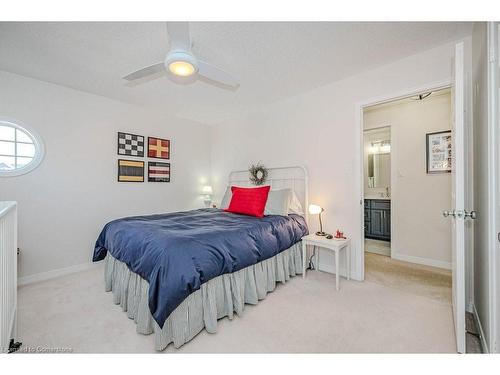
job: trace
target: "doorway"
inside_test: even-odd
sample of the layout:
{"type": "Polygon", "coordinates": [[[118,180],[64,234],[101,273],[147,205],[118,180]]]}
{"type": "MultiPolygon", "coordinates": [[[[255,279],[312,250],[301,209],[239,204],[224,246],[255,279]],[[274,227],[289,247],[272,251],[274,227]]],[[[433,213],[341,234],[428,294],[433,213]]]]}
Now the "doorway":
{"type": "MultiPolygon", "coordinates": [[[[442,211],[451,223],[452,257],[451,261],[452,283],[452,312],[457,352],[465,353],[466,328],[465,315],[465,302],[470,296],[466,289],[466,278],[470,279],[471,271],[470,257],[465,257],[474,248],[466,249],[466,244],[470,244],[472,231],[470,227],[465,225],[466,220],[472,219],[472,195],[473,191],[470,184],[465,183],[471,179],[473,156],[471,149],[471,120],[470,116],[471,100],[470,83],[466,74],[466,67],[465,50],[469,48],[463,41],[455,44],[454,49],[454,55],[451,61],[452,68],[451,73],[452,77],[451,81],[425,85],[416,89],[409,89],[396,94],[366,101],[357,105],[356,117],[358,125],[359,144],[357,143],[358,157],[357,162],[359,174],[357,186],[359,195],[359,231],[357,235],[357,247],[354,253],[355,279],[365,280],[364,221],[364,187],[363,180],[364,176],[363,163],[363,128],[364,110],[369,107],[388,103],[418,95],[424,95],[430,92],[446,89],[451,89],[451,106],[452,110],[451,123],[451,137],[453,145],[451,178],[452,182],[450,209],[442,211]]],[[[393,224],[396,220],[391,211],[391,260],[394,256],[396,247],[392,236],[394,232],[393,224]]],[[[399,188],[394,186],[394,173],[391,172],[391,193],[393,198],[399,188]]],[[[391,147],[391,165],[397,149],[393,143],[391,147]]],[[[422,156],[416,153],[412,156],[417,160],[422,156]]],[[[420,233],[421,239],[425,239],[427,233],[420,233]]],[[[392,131],[390,136],[394,141],[394,135],[392,131]]],[[[391,209],[394,204],[391,199],[391,209]]]]}
{"type": "Polygon", "coordinates": [[[451,89],[441,88],[363,108],[364,225],[365,279],[436,300],[451,305],[451,223],[440,214],[451,206],[451,151],[452,147],[451,132],[451,89]]]}
{"type": "Polygon", "coordinates": [[[365,234],[364,244],[365,252],[375,254],[391,257],[391,193],[391,131],[390,126],[375,128],[365,126],[369,123],[370,114],[365,113],[371,110],[370,106],[369,108],[365,109],[364,122],[364,156],[363,160],[364,166],[364,236],[365,234]]]}

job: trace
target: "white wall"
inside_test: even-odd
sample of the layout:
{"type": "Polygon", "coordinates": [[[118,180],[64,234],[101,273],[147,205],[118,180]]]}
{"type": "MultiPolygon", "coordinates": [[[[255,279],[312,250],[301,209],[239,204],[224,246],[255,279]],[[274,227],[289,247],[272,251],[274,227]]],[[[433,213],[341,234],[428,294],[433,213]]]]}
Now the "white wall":
{"type": "Polygon", "coordinates": [[[442,217],[443,210],[449,210],[451,206],[451,174],[426,174],[426,134],[451,129],[451,95],[448,93],[429,97],[422,101],[402,100],[392,104],[373,107],[364,112],[364,129],[371,129],[389,125],[391,129],[391,169],[392,174],[391,215],[392,224],[391,243],[391,257],[398,259],[446,268],[451,268],[451,221],[442,217]]]}
{"type": "Polygon", "coordinates": [[[0,178],[0,200],[14,200],[19,202],[19,245],[21,249],[19,276],[25,276],[90,262],[95,241],[102,227],[107,221],[120,217],[145,213],[154,213],[202,207],[201,187],[210,176],[210,164],[209,127],[184,120],[156,116],[150,111],[108,99],[5,72],[0,72],[0,116],[16,119],[34,128],[43,138],[46,148],[45,158],[40,166],[31,173],[18,177],[0,178]],[[117,183],[117,131],[169,138],[172,143],[172,183],[117,183]]]}
{"type": "MultiPolygon", "coordinates": [[[[308,168],[310,176],[310,202],[319,204],[325,208],[324,218],[325,230],[330,231],[340,228],[354,239],[353,248],[359,252],[362,220],[360,213],[361,185],[361,138],[360,127],[356,120],[356,104],[384,96],[400,94],[414,88],[431,83],[451,80],[451,64],[454,51],[454,43],[450,43],[344,80],[326,85],[309,92],[268,105],[242,117],[217,125],[212,133],[212,173],[215,192],[219,197],[223,194],[227,174],[230,170],[245,168],[257,161],[262,161],[266,166],[302,164],[308,168]]],[[[357,278],[361,277],[362,265],[360,258],[355,256],[353,264],[356,268],[357,278]]],[[[317,221],[312,217],[312,230],[318,226],[317,221]]],[[[333,261],[325,256],[324,261],[328,264],[333,261]]]]}

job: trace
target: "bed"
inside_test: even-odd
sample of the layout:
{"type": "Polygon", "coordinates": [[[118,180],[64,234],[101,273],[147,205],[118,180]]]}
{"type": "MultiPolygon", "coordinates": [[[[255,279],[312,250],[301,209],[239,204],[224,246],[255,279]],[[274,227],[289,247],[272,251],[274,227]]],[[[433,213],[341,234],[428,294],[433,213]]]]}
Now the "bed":
{"type": "MultiPolygon", "coordinates": [[[[307,214],[270,215],[259,218],[236,214],[215,208],[205,208],[196,210],[155,215],[131,217],[115,220],[105,225],[96,243],[93,261],[105,261],[105,290],[113,292],[114,303],[118,304],[137,325],[137,333],[155,335],[155,350],[163,350],[171,343],[177,348],[189,341],[204,329],[211,333],[216,332],[218,319],[243,314],[245,304],[256,304],[275,288],[278,282],[284,283],[297,274],[302,274],[301,238],[308,233],[307,224],[307,214]]],[[[270,168],[268,183],[274,189],[292,189],[301,202],[303,209],[307,208],[307,173],[303,167],[270,168]]],[[[233,171],[229,176],[228,185],[249,186],[248,171],[233,171]]]]}

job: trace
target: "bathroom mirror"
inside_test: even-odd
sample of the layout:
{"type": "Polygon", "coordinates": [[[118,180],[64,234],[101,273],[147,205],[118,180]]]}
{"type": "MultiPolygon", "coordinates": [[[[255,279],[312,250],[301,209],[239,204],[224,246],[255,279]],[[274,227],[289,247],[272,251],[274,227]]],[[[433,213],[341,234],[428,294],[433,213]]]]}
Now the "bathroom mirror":
{"type": "Polygon", "coordinates": [[[391,138],[390,127],[381,127],[383,128],[367,129],[364,131],[365,169],[365,188],[390,188],[391,178],[391,138]]]}
{"type": "Polygon", "coordinates": [[[368,154],[368,166],[367,170],[368,174],[368,186],[371,188],[385,188],[390,186],[390,164],[391,162],[390,157],[390,153],[385,153],[383,154],[368,154]]]}

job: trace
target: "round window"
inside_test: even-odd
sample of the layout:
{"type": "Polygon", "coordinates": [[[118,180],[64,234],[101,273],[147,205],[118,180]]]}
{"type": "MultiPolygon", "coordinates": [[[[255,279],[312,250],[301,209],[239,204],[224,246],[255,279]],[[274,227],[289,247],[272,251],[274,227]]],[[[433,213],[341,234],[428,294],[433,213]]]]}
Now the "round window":
{"type": "Polygon", "coordinates": [[[43,159],[44,151],[43,143],[38,135],[32,130],[23,125],[13,121],[0,118],[0,177],[15,176],[24,174],[29,172],[36,168],[43,159]]]}

